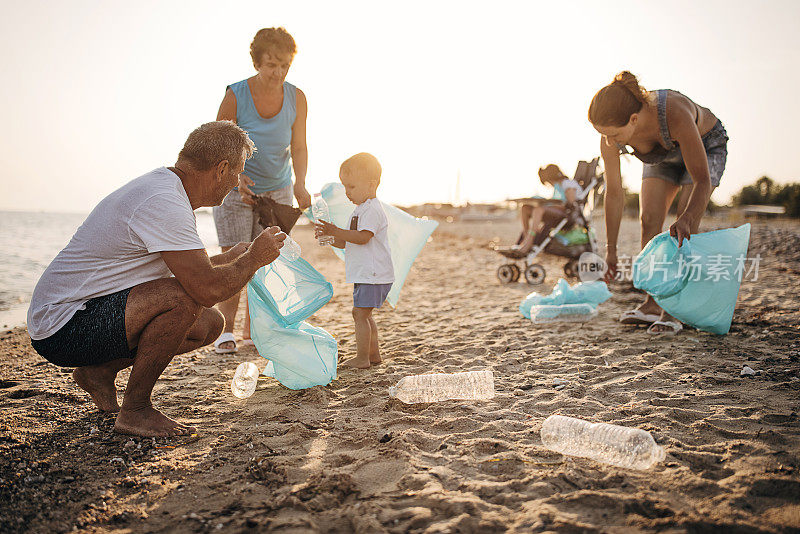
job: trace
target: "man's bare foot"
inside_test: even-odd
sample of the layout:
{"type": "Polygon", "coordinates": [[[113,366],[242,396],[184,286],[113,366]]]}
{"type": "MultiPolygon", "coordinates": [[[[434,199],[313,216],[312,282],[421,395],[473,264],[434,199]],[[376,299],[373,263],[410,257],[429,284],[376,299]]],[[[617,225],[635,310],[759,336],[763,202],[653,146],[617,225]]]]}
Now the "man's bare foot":
{"type": "Polygon", "coordinates": [[[129,410],[123,407],[119,412],[114,428],[114,431],[118,433],[148,437],[155,437],[189,435],[196,432],[195,428],[184,425],[173,420],[167,417],[151,406],[148,406],[143,408],[134,410],[129,410]]]}
{"type": "Polygon", "coordinates": [[[363,358],[355,357],[342,363],[343,366],[348,367],[354,368],[365,369],[370,367],[370,362],[368,358],[363,358]]]}
{"type": "Polygon", "coordinates": [[[115,385],[116,372],[109,369],[98,368],[93,366],[92,368],[80,367],[76,368],[73,372],[73,378],[78,386],[89,394],[94,402],[101,411],[112,412],[119,412],[120,408],[117,398],[117,393],[115,385]]]}
{"type": "Polygon", "coordinates": [[[382,363],[382,359],[380,355],[378,354],[371,354],[369,357],[369,361],[371,365],[376,365],[382,363]]]}

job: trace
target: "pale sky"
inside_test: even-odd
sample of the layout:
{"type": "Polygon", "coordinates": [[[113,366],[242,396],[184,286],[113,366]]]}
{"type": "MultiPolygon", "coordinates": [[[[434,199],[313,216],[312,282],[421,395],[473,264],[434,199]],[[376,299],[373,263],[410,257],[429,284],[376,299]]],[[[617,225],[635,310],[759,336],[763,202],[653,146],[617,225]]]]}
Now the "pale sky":
{"type": "MultiPolygon", "coordinates": [[[[733,193],[765,173],[779,182],[800,181],[795,158],[800,116],[795,94],[800,86],[800,2],[709,1],[436,2],[262,1],[245,2],[95,1],[2,1],[0,35],[4,127],[0,133],[0,209],[88,212],[104,195],[155,167],[172,164],[190,130],[214,118],[227,85],[255,74],[248,53],[253,34],[262,27],[284,26],[295,38],[299,50],[287,79],[305,91],[308,101],[309,191],[337,178],[340,161],[359,151],[373,152],[385,168],[379,198],[398,205],[455,200],[456,175],[461,174],[460,200],[481,202],[545,192],[535,175],[538,167],[554,161],[571,175],[578,160],[598,155],[600,138],[585,118],[592,95],[622,69],[632,70],[647,89],[674,88],[715,112],[730,134],[728,166],[713,200],[725,203],[733,193]]],[[[623,166],[626,186],[639,190],[641,165],[634,161],[623,166]]]]}

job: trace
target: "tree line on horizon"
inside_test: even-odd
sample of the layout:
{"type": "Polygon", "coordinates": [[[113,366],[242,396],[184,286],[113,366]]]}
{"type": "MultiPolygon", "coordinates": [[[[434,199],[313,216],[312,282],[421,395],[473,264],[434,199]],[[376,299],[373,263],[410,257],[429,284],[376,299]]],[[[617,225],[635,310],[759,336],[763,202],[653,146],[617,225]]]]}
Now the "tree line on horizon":
{"type": "Polygon", "coordinates": [[[756,180],[754,184],[743,187],[740,192],[734,195],[732,199],[733,206],[754,205],[776,205],[785,207],[785,216],[795,218],[800,218],[800,183],[776,184],[772,179],[767,176],[762,176],[756,180]]]}

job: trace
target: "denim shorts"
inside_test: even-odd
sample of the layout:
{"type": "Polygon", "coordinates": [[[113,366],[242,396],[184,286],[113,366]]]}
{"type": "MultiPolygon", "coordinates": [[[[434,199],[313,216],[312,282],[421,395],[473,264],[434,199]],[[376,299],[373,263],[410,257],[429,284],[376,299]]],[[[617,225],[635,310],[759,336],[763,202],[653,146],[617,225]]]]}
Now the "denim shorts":
{"type": "Polygon", "coordinates": [[[393,283],[379,284],[355,283],[353,293],[354,303],[354,307],[361,308],[380,308],[391,289],[393,283]]]}
{"type": "Polygon", "coordinates": [[[115,293],[87,300],[84,310],[78,310],[68,322],[55,333],[43,340],[32,340],[32,346],[38,353],[53,364],[64,367],[79,367],[102,364],[117,359],[135,357],[136,349],[129,349],[125,327],[125,312],[127,300],[131,287],[115,293]]]}
{"type": "MultiPolygon", "coordinates": [[[[213,208],[213,214],[220,247],[231,247],[241,242],[250,242],[264,229],[259,223],[259,217],[254,211],[252,206],[245,203],[241,200],[238,190],[231,190],[220,205],[213,208]]],[[[292,205],[293,193],[293,184],[266,194],[278,203],[292,205]]]]}
{"type": "MultiPolygon", "coordinates": [[[[718,121],[714,127],[701,138],[706,151],[710,177],[712,187],[718,187],[726,165],[728,136],[722,122],[718,121]]],[[[692,183],[692,179],[685,165],[680,147],[676,147],[668,152],[666,157],[662,162],[655,164],[644,164],[642,178],[658,178],[677,185],[687,185],[692,183]]]]}

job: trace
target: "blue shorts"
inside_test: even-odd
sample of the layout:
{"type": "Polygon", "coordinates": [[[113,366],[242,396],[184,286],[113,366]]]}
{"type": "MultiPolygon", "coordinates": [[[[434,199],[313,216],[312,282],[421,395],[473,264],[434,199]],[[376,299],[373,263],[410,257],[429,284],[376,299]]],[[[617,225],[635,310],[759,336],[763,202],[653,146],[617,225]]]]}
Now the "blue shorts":
{"type": "MultiPolygon", "coordinates": [[[[728,136],[722,122],[718,121],[714,127],[701,137],[707,156],[710,179],[712,187],[718,187],[726,165],[728,136]]],[[[644,164],[642,178],[658,178],[676,185],[685,185],[692,184],[692,179],[685,165],[680,147],[676,147],[669,151],[666,157],[662,162],[655,164],[644,164]]]]}
{"type": "Polygon", "coordinates": [[[112,360],[124,358],[135,358],[137,348],[129,349],[125,327],[125,313],[127,300],[131,287],[115,293],[87,300],[84,310],[78,310],[69,321],[54,334],[41,340],[32,340],[32,346],[39,354],[53,364],[64,367],[79,367],[102,364],[112,360]]]}
{"type": "Polygon", "coordinates": [[[381,284],[377,284],[355,283],[353,293],[354,307],[363,308],[380,308],[391,289],[393,283],[381,284]]]}

